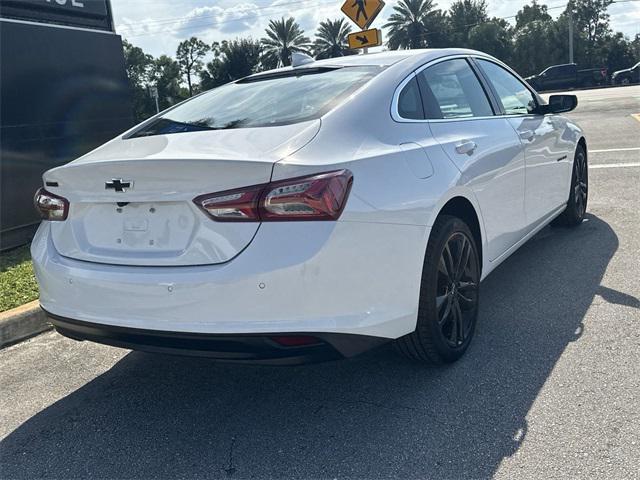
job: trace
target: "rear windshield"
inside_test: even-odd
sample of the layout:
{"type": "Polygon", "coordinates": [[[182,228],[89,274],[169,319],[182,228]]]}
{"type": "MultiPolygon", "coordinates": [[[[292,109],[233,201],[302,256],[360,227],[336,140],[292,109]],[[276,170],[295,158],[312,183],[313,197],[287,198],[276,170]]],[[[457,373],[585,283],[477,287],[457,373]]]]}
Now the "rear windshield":
{"type": "Polygon", "coordinates": [[[381,67],[365,67],[315,68],[300,69],[296,71],[278,72],[242,80],[219,87],[194,98],[169,111],[130,136],[136,137],[192,131],[275,126],[302,122],[318,118],[332,109],[381,71],[381,67]]]}

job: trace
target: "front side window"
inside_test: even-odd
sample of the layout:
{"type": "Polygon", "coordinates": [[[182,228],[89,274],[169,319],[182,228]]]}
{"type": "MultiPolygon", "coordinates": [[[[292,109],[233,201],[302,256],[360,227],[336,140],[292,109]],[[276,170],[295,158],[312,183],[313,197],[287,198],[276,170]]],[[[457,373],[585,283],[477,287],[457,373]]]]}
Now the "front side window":
{"type": "Polygon", "coordinates": [[[525,85],[512,74],[500,66],[492,62],[482,59],[477,59],[477,62],[483,70],[497,93],[498,96],[506,115],[519,115],[532,113],[536,108],[536,102],[533,94],[525,85]]]}
{"type": "Polygon", "coordinates": [[[465,59],[455,59],[442,62],[427,68],[418,74],[418,79],[421,91],[426,117],[432,119],[443,119],[492,116],[493,112],[488,99],[478,79],[465,59]]]}
{"type": "Polygon", "coordinates": [[[190,131],[228,129],[285,125],[317,119],[344,101],[353,93],[381,71],[381,67],[312,68],[266,74],[262,76],[252,77],[219,87],[196,97],[167,112],[132,135],[133,137],[184,132],[190,131]]]}

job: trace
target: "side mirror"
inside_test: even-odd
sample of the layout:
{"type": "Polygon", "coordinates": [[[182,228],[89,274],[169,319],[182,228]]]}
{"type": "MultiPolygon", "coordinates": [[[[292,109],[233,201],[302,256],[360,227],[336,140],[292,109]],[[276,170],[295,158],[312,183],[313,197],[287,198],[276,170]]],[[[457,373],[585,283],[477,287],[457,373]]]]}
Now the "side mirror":
{"type": "Polygon", "coordinates": [[[540,109],[542,114],[549,113],[563,113],[568,112],[573,110],[577,107],[578,103],[577,96],[573,95],[552,95],[549,97],[549,101],[547,105],[540,105],[540,109]]]}

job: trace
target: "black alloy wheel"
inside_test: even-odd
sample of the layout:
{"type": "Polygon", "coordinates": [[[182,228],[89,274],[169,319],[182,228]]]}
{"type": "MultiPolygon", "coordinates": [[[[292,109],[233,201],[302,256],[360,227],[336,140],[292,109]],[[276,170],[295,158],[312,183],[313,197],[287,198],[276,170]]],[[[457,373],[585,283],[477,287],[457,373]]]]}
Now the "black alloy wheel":
{"type": "Polygon", "coordinates": [[[574,168],[575,182],[573,186],[574,190],[574,198],[576,214],[581,218],[583,217],[586,211],[586,208],[588,196],[588,175],[586,157],[583,150],[581,148],[576,154],[574,162],[574,168]]]}
{"type": "Polygon", "coordinates": [[[553,225],[573,227],[580,225],[584,219],[586,212],[588,200],[588,164],[586,151],[582,145],[578,145],[574,157],[570,191],[567,205],[564,211],[553,221],[553,225]]]}
{"type": "Polygon", "coordinates": [[[478,264],[475,251],[472,247],[471,241],[464,232],[455,232],[448,240],[441,254],[438,269],[436,305],[438,313],[438,322],[443,337],[450,346],[456,348],[465,343],[473,326],[473,322],[478,306],[478,285],[479,281],[478,264]]]}
{"type": "Polygon", "coordinates": [[[416,326],[414,331],[397,339],[394,344],[402,354],[414,360],[434,364],[452,363],[463,356],[473,337],[479,308],[481,265],[480,256],[475,237],[466,223],[460,218],[444,214],[438,217],[432,228],[424,260],[421,283],[416,326]]]}

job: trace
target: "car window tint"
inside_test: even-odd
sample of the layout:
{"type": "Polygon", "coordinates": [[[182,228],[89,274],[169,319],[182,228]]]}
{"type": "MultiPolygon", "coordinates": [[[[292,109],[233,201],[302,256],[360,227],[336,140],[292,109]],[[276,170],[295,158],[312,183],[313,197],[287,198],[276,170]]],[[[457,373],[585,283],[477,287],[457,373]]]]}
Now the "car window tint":
{"type": "Polygon", "coordinates": [[[401,117],[407,119],[424,119],[424,114],[422,102],[416,78],[414,77],[403,89],[400,94],[398,100],[398,112],[401,117]]]}
{"type": "Polygon", "coordinates": [[[492,62],[481,59],[476,60],[486,74],[497,93],[506,115],[527,114],[533,112],[536,107],[534,96],[526,86],[512,74],[500,66],[492,62]]]}
{"type": "Polygon", "coordinates": [[[465,59],[455,59],[442,62],[427,68],[418,74],[418,79],[422,93],[427,118],[439,119],[492,116],[493,112],[488,99],[478,79],[465,59]]]}
{"type": "Polygon", "coordinates": [[[133,134],[132,136],[143,136],[185,132],[189,131],[264,127],[297,123],[318,118],[348,99],[350,95],[378,74],[382,69],[378,67],[360,66],[337,68],[304,68],[249,78],[221,86],[189,100],[165,113],[133,134]]]}

